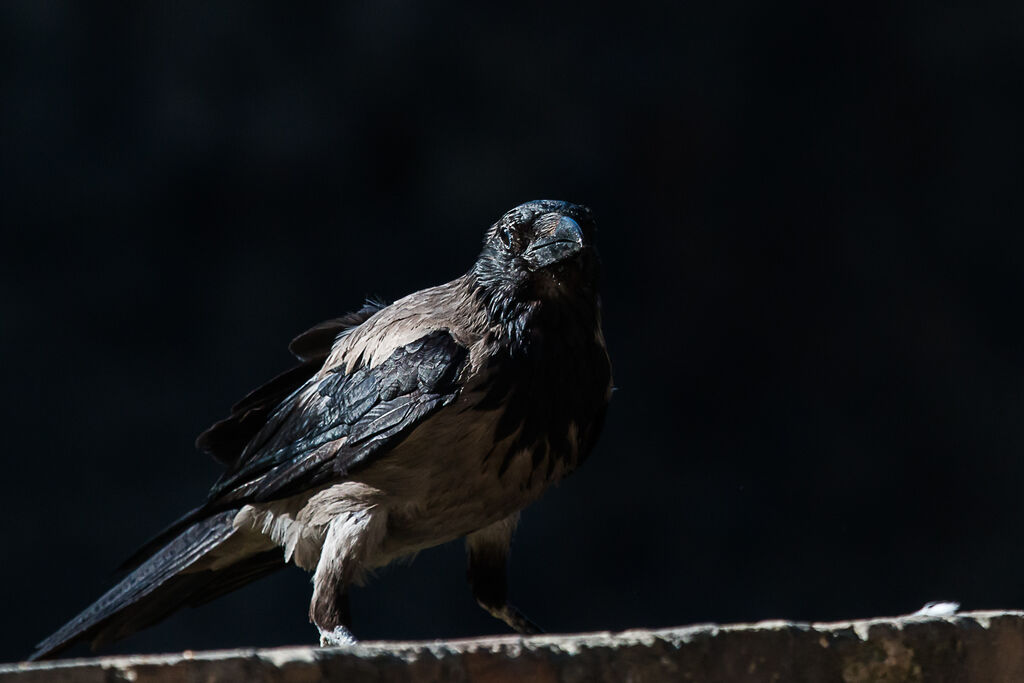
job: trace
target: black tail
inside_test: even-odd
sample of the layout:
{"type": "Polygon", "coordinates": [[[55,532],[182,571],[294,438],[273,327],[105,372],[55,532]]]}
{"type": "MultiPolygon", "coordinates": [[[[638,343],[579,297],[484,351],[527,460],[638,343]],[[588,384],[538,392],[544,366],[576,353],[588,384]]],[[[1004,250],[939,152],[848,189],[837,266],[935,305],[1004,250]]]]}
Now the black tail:
{"type": "Polygon", "coordinates": [[[237,511],[232,510],[217,514],[192,524],[81,613],[39,644],[29,659],[36,660],[49,657],[79,641],[89,639],[94,648],[115,641],[164,618],[184,606],[196,606],[272,572],[285,566],[280,548],[242,557],[228,566],[212,570],[196,566],[201,559],[236,533],[231,521],[237,511]]]}

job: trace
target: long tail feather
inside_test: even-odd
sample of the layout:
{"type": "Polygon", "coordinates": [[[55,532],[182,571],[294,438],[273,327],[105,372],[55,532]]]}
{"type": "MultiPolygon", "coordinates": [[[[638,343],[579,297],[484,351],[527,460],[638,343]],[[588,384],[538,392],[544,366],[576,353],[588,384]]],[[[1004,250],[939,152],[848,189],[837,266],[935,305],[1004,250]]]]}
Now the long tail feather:
{"type": "Polygon", "coordinates": [[[166,617],[183,606],[195,606],[285,566],[280,550],[271,550],[239,557],[236,561],[216,570],[204,569],[197,565],[203,557],[237,533],[232,524],[235,510],[220,513],[197,522],[182,532],[81,613],[39,644],[29,659],[36,660],[49,657],[81,640],[91,640],[94,647],[117,640],[166,617]]]}

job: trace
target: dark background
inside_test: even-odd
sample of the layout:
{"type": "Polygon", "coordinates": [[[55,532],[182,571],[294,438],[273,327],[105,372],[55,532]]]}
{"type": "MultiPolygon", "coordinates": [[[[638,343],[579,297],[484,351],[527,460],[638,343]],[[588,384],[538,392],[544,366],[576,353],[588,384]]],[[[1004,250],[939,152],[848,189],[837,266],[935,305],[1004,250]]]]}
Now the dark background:
{"type": "MultiPolygon", "coordinates": [[[[1024,477],[1024,327],[1021,322],[1024,172],[1024,16],[1019,3],[631,3],[617,7],[408,3],[81,3],[28,0],[0,4],[0,162],[3,234],[0,273],[3,466],[0,660],[14,660],[112,584],[114,567],[153,532],[201,500],[219,468],[192,448],[193,437],[254,385],[289,366],[286,341],[309,325],[358,307],[364,294],[397,297],[467,271],[489,223],[521,201],[543,197],[586,203],[597,211],[605,270],[605,327],[618,387],[599,446],[586,467],[525,512],[511,563],[513,600],[550,632],[773,619],[830,620],[910,612],[932,598],[956,599],[971,608],[1024,608],[1020,490],[1024,477]]],[[[462,547],[454,544],[421,554],[411,566],[391,567],[354,595],[355,629],[362,638],[434,638],[506,632],[475,606],[464,583],[462,547]]],[[[204,608],[187,611],[121,644],[115,652],[312,643],[317,633],[307,622],[308,576],[293,568],[204,608]]]]}

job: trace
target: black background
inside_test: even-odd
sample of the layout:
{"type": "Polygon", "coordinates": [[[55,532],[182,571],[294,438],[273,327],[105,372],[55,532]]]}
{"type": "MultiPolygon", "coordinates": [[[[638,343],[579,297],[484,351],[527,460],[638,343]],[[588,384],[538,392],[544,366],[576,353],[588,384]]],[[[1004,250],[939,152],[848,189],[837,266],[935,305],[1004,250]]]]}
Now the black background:
{"type": "MultiPolygon", "coordinates": [[[[512,558],[512,599],[550,632],[783,618],[825,620],[905,613],[936,597],[961,600],[966,608],[1024,608],[1019,492],[1024,478],[1024,329],[1022,325],[1024,16],[1018,3],[630,3],[615,7],[414,3],[79,3],[28,0],[0,4],[2,263],[0,269],[3,466],[0,660],[14,660],[111,585],[113,568],[149,535],[201,500],[219,468],[192,448],[193,437],[257,383],[289,366],[286,341],[311,324],[358,307],[364,294],[397,297],[467,271],[487,226],[509,207],[540,196],[586,203],[597,211],[605,270],[605,326],[618,388],[598,450],[583,469],[525,513],[512,558]]],[[[355,630],[363,638],[434,638],[506,632],[475,606],[464,584],[462,547],[453,543],[386,571],[354,595],[355,630]]],[[[308,576],[294,568],[208,606],[184,612],[116,647],[115,652],[314,642],[307,618],[308,576]]]]}

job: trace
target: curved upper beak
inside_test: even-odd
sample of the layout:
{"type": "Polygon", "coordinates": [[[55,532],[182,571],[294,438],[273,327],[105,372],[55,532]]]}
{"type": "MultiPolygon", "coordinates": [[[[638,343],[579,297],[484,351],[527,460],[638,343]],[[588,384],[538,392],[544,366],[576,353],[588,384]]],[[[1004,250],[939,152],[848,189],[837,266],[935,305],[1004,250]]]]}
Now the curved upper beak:
{"type": "Polygon", "coordinates": [[[560,216],[557,222],[552,221],[551,229],[540,234],[523,253],[523,257],[535,268],[543,268],[573,256],[583,248],[583,234],[578,222],[566,216],[560,216]]]}

